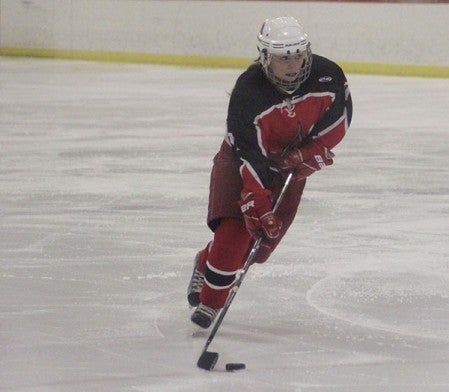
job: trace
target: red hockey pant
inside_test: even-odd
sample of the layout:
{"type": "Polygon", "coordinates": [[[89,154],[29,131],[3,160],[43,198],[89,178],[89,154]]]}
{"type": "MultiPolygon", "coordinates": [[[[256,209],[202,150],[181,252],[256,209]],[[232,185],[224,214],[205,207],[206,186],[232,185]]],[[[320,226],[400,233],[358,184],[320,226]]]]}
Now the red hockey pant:
{"type": "MultiPolygon", "coordinates": [[[[214,159],[214,163],[211,175],[207,223],[214,233],[214,237],[207,247],[201,251],[199,262],[199,268],[205,275],[205,281],[200,296],[201,303],[216,308],[222,308],[233,285],[237,271],[243,267],[247,256],[253,244],[253,240],[247,231],[239,207],[238,202],[242,185],[239,168],[231,149],[227,144],[223,143],[222,147],[214,159]]],[[[305,184],[305,180],[294,180],[290,185],[276,214],[282,221],[281,235],[275,240],[263,240],[255,258],[255,262],[260,263],[265,262],[284,236],[293,221],[297,211],[305,184]]],[[[274,182],[272,190],[275,197],[279,195],[284,179],[280,177],[274,182]]]]}

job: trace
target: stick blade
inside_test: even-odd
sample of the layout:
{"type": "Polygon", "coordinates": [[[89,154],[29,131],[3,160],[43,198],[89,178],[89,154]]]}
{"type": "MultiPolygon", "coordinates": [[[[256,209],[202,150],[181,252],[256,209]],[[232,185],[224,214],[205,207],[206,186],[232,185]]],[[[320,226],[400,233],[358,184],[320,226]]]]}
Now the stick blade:
{"type": "Polygon", "coordinates": [[[212,352],[204,351],[199,358],[197,362],[197,366],[202,369],[210,371],[214,368],[219,356],[217,352],[212,352]]]}

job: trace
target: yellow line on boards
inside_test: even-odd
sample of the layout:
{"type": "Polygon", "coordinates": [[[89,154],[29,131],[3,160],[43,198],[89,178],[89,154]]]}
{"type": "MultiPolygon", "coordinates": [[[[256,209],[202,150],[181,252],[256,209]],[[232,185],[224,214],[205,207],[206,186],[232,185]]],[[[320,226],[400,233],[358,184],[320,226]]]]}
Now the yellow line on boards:
{"type": "MultiPolygon", "coordinates": [[[[164,54],[93,51],[71,50],[44,49],[38,48],[9,48],[5,47],[0,49],[0,56],[38,57],[47,58],[112,62],[137,63],[180,66],[191,67],[218,68],[230,68],[243,69],[250,65],[254,59],[243,57],[226,57],[164,54]]],[[[365,63],[341,62],[337,61],[347,74],[353,74],[389,75],[394,76],[412,76],[445,78],[449,78],[449,66],[402,65],[396,64],[387,64],[365,63]]]]}
{"type": "Polygon", "coordinates": [[[411,76],[424,77],[445,78],[449,78],[449,66],[438,66],[416,65],[385,64],[369,63],[361,63],[339,62],[339,65],[344,69],[345,73],[360,74],[382,75],[399,76],[411,76]]]}

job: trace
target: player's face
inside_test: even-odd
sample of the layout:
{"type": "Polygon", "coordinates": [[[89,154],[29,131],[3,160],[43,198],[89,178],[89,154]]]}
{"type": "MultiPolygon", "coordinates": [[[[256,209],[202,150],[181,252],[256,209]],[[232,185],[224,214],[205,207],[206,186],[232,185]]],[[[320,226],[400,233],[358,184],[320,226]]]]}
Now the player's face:
{"type": "Polygon", "coordinates": [[[280,79],[288,82],[292,82],[299,76],[299,72],[304,61],[305,57],[303,54],[295,54],[293,55],[285,55],[279,56],[273,55],[271,59],[270,66],[274,76],[280,79]]]}

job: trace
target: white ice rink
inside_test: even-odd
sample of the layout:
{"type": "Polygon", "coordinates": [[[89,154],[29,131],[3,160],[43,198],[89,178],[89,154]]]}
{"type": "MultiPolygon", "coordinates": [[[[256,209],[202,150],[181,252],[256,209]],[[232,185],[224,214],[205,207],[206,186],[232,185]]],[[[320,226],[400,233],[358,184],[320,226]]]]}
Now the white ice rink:
{"type": "Polygon", "coordinates": [[[228,94],[240,71],[191,69],[144,65],[128,65],[48,60],[0,58],[0,391],[69,391],[256,392],[449,391],[449,79],[430,79],[348,75],[354,102],[354,115],[351,130],[335,151],[335,164],[310,178],[296,221],[268,263],[252,267],[210,348],[221,355],[214,372],[200,370],[195,365],[208,333],[193,334],[185,294],[194,255],[211,237],[205,224],[210,164],[224,134],[228,94]],[[225,362],[245,362],[248,370],[236,373],[224,372],[225,362]]]}

